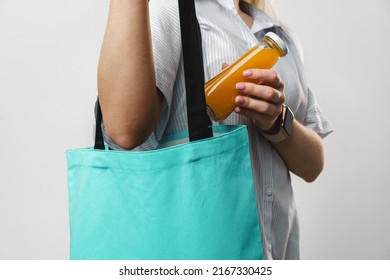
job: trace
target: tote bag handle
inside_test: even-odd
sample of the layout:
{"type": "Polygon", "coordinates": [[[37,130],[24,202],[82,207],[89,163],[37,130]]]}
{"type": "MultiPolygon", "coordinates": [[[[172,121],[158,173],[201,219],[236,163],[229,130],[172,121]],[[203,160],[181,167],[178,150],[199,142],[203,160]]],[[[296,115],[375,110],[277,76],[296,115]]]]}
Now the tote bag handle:
{"type": "Polygon", "coordinates": [[[194,0],[179,0],[179,5],[181,32],[183,56],[183,60],[185,75],[187,109],[189,135],[190,141],[192,141],[212,137],[212,133],[211,122],[207,114],[204,89],[204,74],[202,50],[200,27],[196,15],[194,0]]]}
{"type": "MultiPolygon", "coordinates": [[[[197,20],[194,0],[178,0],[179,4],[179,10],[180,18],[183,59],[185,78],[187,110],[189,137],[190,141],[194,141],[211,137],[213,136],[211,126],[211,122],[207,114],[204,89],[204,75],[201,37],[199,24],[197,20]]],[[[99,101],[97,99],[96,110],[96,121],[95,142],[94,149],[105,149],[101,126],[102,122],[102,114],[99,101]]]]}

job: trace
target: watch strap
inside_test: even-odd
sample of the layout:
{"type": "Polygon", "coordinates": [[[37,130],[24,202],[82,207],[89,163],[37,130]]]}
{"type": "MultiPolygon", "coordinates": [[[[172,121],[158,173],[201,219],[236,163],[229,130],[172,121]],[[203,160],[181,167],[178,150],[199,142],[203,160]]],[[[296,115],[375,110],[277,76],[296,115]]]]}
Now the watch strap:
{"type": "Polygon", "coordinates": [[[275,143],[284,141],[286,139],[291,135],[292,131],[292,124],[294,117],[293,113],[292,112],[287,106],[283,104],[282,107],[282,111],[275,122],[271,129],[265,131],[261,130],[262,135],[268,140],[275,143]]]}

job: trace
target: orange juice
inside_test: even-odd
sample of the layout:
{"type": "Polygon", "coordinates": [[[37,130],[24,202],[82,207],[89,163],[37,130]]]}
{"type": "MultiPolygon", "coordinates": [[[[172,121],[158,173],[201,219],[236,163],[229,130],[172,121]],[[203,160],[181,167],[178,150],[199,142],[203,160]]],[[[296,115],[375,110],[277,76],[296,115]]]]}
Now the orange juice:
{"type": "Polygon", "coordinates": [[[248,78],[242,75],[244,70],[256,68],[263,69],[270,69],[278,61],[279,57],[284,56],[287,52],[287,48],[283,42],[276,34],[269,32],[260,44],[252,48],[239,59],[205,84],[205,90],[207,109],[210,118],[215,121],[219,121],[223,120],[231,114],[235,107],[235,97],[241,93],[236,88],[236,84],[239,82],[252,82],[256,83],[259,82],[248,78]]]}

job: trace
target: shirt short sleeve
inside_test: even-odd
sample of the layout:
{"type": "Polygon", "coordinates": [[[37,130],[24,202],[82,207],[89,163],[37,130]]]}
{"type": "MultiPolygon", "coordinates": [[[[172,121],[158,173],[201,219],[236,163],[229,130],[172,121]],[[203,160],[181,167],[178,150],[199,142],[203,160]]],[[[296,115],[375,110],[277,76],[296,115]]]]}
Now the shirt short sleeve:
{"type": "Polygon", "coordinates": [[[312,129],[319,134],[321,138],[324,138],[332,132],[333,132],[333,128],[331,124],[321,109],[318,105],[314,95],[313,95],[311,90],[308,87],[307,106],[307,111],[304,123],[305,126],[312,129]]]}

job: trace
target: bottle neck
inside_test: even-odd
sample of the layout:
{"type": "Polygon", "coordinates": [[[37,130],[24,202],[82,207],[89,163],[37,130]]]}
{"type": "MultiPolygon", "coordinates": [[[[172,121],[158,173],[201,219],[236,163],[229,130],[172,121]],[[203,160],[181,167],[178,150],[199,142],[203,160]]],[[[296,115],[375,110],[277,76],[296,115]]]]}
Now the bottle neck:
{"type": "Polygon", "coordinates": [[[280,56],[280,57],[284,57],[286,55],[283,51],[281,47],[271,38],[266,36],[263,40],[266,45],[271,48],[275,49],[279,52],[280,56]]]}

